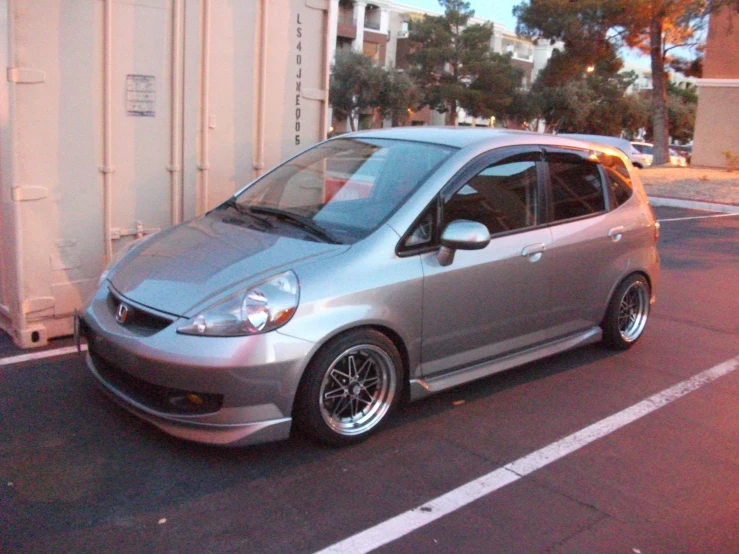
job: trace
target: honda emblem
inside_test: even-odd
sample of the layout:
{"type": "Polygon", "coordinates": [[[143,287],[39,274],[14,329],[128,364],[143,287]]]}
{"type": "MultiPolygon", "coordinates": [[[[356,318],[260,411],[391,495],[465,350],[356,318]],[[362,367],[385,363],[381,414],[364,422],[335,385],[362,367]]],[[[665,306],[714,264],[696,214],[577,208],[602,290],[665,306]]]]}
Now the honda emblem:
{"type": "Polygon", "coordinates": [[[121,302],[118,306],[116,314],[116,321],[120,324],[125,324],[129,315],[129,309],[127,305],[121,302]]]}

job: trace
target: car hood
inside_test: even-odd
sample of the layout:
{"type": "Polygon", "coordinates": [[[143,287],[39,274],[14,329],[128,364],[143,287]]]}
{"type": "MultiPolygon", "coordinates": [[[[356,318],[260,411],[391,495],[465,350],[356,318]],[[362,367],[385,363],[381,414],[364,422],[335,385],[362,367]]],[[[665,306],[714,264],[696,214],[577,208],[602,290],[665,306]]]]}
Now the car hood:
{"type": "Polygon", "coordinates": [[[304,263],[346,251],[349,246],[307,241],[255,230],[210,213],[205,216],[163,231],[125,256],[110,273],[109,280],[115,289],[130,300],[172,315],[187,316],[196,308],[203,309],[223,296],[251,283],[304,263]]]}

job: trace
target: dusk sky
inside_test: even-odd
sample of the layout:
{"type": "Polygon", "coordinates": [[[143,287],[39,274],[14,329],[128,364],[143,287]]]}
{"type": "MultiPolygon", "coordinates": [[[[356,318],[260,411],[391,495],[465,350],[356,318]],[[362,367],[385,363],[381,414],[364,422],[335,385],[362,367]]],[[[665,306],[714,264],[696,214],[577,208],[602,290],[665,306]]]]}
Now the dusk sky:
{"type": "MultiPolygon", "coordinates": [[[[515,30],[516,20],[512,14],[512,7],[523,2],[523,0],[469,0],[476,16],[504,24],[510,30],[515,30]]],[[[417,7],[441,13],[443,11],[438,0],[398,0],[399,3],[417,7]]]]}
{"type": "MultiPolygon", "coordinates": [[[[471,7],[475,12],[475,16],[503,24],[508,30],[515,31],[516,23],[516,19],[512,14],[513,7],[524,2],[524,0],[470,0],[471,7]]],[[[443,11],[441,6],[437,0],[397,0],[398,3],[403,4],[441,13],[443,11]]],[[[641,64],[648,64],[650,60],[634,51],[624,51],[622,54],[626,61],[641,64]]]]}

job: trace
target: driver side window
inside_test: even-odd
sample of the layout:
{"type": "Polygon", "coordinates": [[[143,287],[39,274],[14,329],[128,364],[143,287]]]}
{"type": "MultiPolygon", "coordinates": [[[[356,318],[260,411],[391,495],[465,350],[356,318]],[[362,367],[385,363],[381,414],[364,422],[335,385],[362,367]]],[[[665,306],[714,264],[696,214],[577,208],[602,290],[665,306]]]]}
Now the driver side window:
{"type": "Polygon", "coordinates": [[[537,222],[538,202],[537,174],[536,161],[514,161],[490,165],[470,179],[455,193],[443,207],[443,219],[442,228],[452,221],[460,219],[475,221],[484,224],[492,235],[510,232],[535,226],[537,222]]]}

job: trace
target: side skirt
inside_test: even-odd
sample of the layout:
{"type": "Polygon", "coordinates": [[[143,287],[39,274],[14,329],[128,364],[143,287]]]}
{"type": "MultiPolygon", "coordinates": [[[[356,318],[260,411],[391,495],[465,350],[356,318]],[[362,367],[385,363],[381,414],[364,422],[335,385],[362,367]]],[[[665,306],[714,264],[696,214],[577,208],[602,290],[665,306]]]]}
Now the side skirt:
{"type": "Polygon", "coordinates": [[[559,353],[573,348],[600,341],[602,337],[602,329],[597,326],[573,335],[500,358],[472,366],[446,374],[425,379],[413,379],[410,383],[410,400],[414,401],[449,388],[453,387],[559,353]]]}

